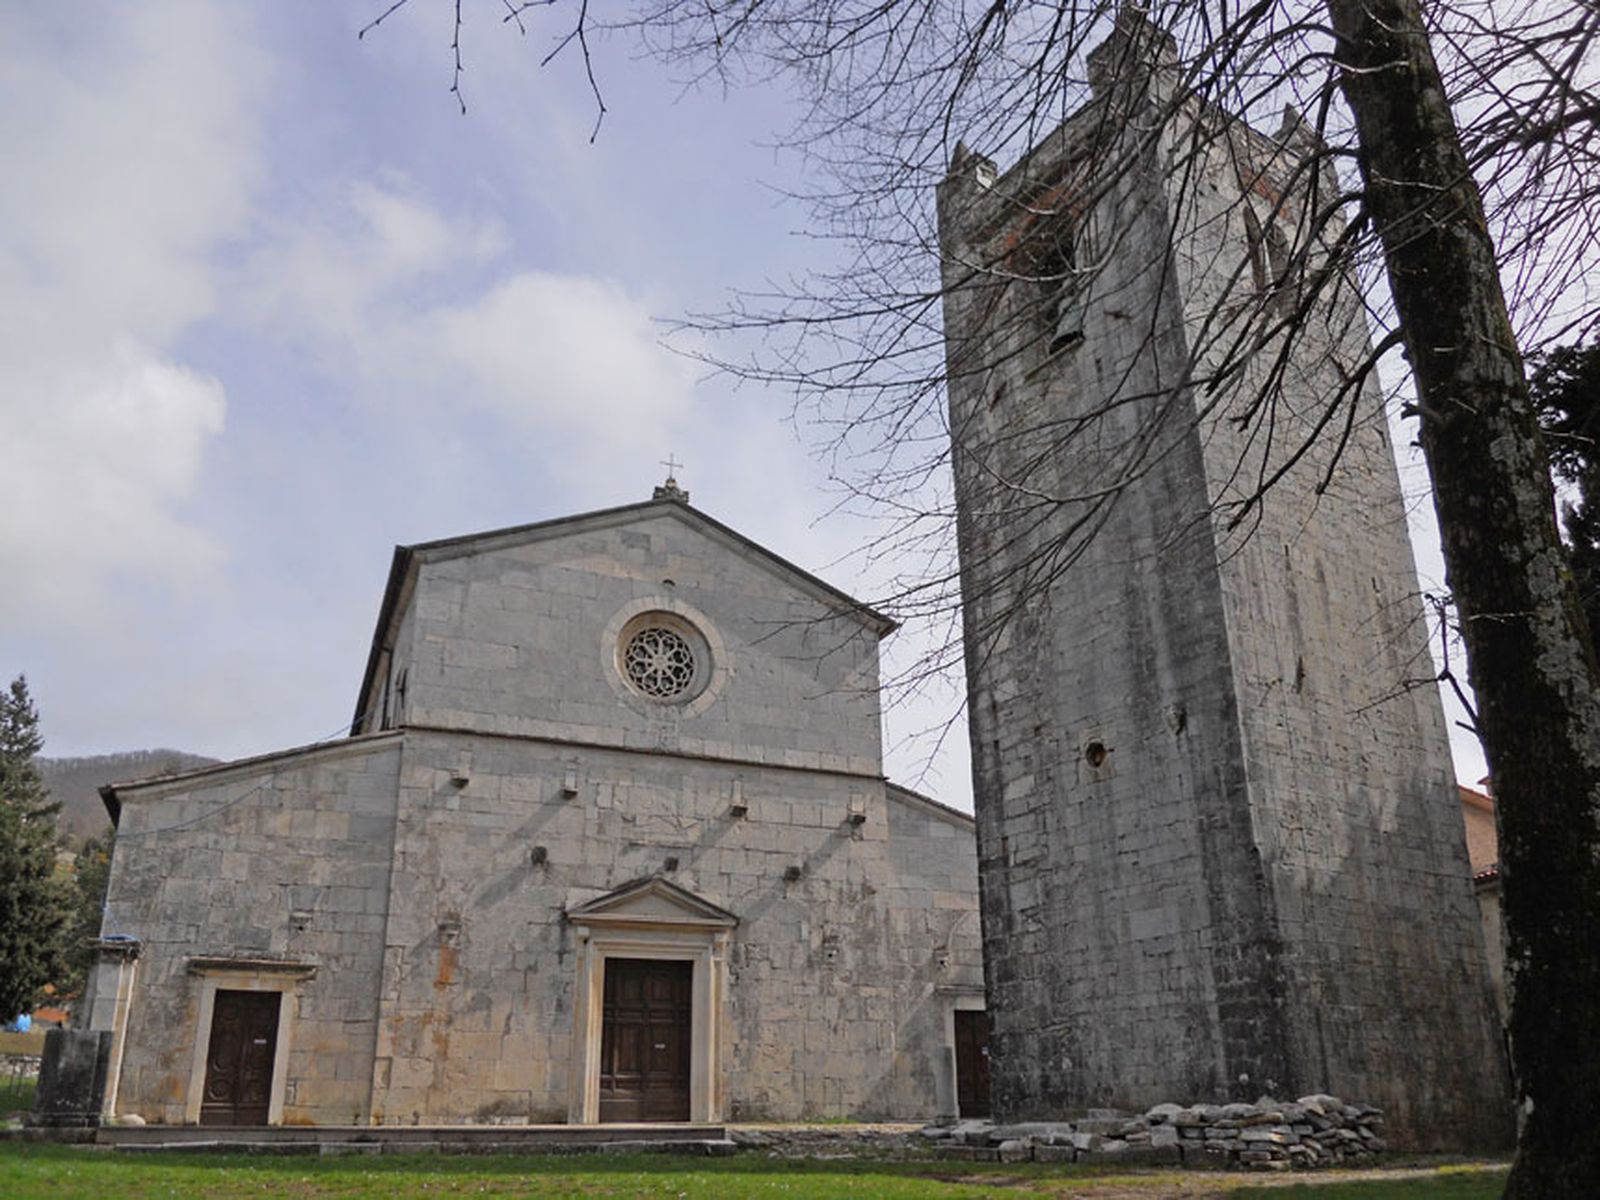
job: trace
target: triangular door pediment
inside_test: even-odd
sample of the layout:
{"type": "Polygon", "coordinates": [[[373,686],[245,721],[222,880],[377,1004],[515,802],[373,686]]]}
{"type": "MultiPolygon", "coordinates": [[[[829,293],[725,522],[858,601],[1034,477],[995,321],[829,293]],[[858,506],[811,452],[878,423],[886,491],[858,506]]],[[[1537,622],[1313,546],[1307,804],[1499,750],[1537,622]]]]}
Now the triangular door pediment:
{"type": "Polygon", "coordinates": [[[738,924],[738,916],[659,876],[653,876],[631,882],[610,892],[569,909],[566,914],[569,921],[587,925],[645,925],[705,928],[732,928],[738,924]]]}

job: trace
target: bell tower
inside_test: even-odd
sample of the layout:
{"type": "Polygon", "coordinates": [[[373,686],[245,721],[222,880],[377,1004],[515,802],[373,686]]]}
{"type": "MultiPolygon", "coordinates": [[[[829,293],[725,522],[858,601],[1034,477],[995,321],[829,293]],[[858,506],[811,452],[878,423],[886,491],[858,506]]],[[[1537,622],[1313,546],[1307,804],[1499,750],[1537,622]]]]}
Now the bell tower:
{"type": "Polygon", "coordinates": [[[939,192],[950,414],[957,499],[995,1111],[1002,1120],[1049,1119],[1080,1109],[1332,1094],[1383,1106],[1398,1145],[1483,1148],[1510,1140],[1509,1085],[1486,970],[1444,720],[1435,688],[1401,493],[1355,282],[1322,267],[1340,222],[1314,227],[1337,184],[1294,117],[1265,134],[1179,93],[1172,48],[1153,26],[1131,17],[1091,57],[1092,99],[1006,172],[962,145],[939,192]]]}

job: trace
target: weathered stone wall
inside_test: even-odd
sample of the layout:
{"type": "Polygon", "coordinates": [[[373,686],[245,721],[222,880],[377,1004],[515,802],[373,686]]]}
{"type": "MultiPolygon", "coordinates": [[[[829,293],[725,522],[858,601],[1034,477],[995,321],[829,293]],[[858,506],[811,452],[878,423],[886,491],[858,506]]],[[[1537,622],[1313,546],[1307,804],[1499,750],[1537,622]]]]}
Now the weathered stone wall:
{"type": "Polygon", "coordinates": [[[946,990],[981,982],[975,911],[976,873],[971,830],[965,819],[866,779],[505,738],[410,732],[358,753],[320,751],[164,793],[130,794],[124,808],[106,928],[144,941],[119,1110],[170,1124],[183,1121],[196,1049],[198,978],[186,969],[193,955],[290,959],[316,964],[316,976],[300,985],[292,1032],[284,1119],[325,1123],[567,1119],[575,967],[567,909],[677,860],[668,878],[741,916],[730,945],[728,1113],[753,1120],[819,1116],[933,1116],[935,1050],[945,1042],[946,990]],[[748,816],[729,816],[736,781],[748,816]],[[576,770],[577,795],[562,791],[576,770]]]}
{"type": "Polygon", "coordinates": [[[958,816],[919,813],[869,779],[506,739],[413,733],[407,736],[382,1003],[385,1016],[375,1071],[374,1118],[389,1122],[481,1120],[499,1116],[564,1121],[568,1108],[577,951],[563,912],[642,876],[658,874],[739,916],[729,948],[727,1110],[732,1119],[782,1119],[806,1116],[932,1116],[934,1048],[944,1043],[944,1008],[938,985],[979,981],[971,831],[958,816]],[[466,758],[472,782],[459,790],[450,780],[466,758]],[[736,782],[748,816],[728,815],[736,782]],[[577,795],[560,792],[570,770],[577,771],[577,795]],[[848,823],[853,800],[866,815],[859,827],[848,823]],[[532,863],[533,846],[546,847],[545,862],[532,863]],[[939,948],[955,948],[941,966],[939,948]]]}
{"type": "Polygon", "coordinates": [[[1101,96],[1002,178],[975,157],[957,161],[940,195],[971,717],[997,1113],[1006,1119],[1046,1118],[1088,1104],[1137,1109],[1159,1101],[1248,1100],[1264,1091],[1357,1093],[1384,1105],[1399,1140],[1491,1143],[1504,1135],[1504,1077],[1490,1019],[1437,694],[1401,684],[1429,673],[1399,492],[1376,396],[1364,390],[1333,487],[1314,494],[1331,450],[1321,447],[1277,486],[1236,536],[1225,521],[1268,464],[1281,463],[1367,347],[1355,294],[1342,284],[1327,330],[1303,330],[1271,412],[1242,430],[1228,421],[1264,379],[1271,344],[1230,391],[1189,387],[1215,365],[1216,324],[1255,282],[1239,206],[1241,162],[1259,161],[1279,190],[1287,173],[1258,137],[1230,147],[1222,120],[1212,147],[1157,139],[1101,96]],[[1075,241],[1085,280],[1083,342],[1050,354],[1042,287],[1014,268],[1050,219],[1075,241]],[[1091,152],[1123,167],[1101,190],[1076,192],[1091,152]]]}
{"type": "Polygon", "coordinates": [[[119,1083],[119,1111],[166,1123],[184,1121],[197,1045],[201,978],[188,969],[194,956],[298,960],[317,964],[316,977],[302,983],[290,1035],[284,1120],[342,1124],[361,1119],[367,1109],[390,867],[400,750],[399,737],[390,735],[204,773],[199,778],[125,790],[110,874],[103,934],[132,936],[143,942],[119,1083]]]}
{"type": "Polygon", "coordinates": [[[1509,1002],[1505,973],[1504,936],[1499,879],[1497,875],[1491,879],[1475,880],[1476,900],[1485,938],[1487,962],[1497,1011],[1503,1024],[1509,1015],[1509,1002]]]}
{"type": "Polygon", "coordinates": [[[688,518],[653,513],[627,524],[577,522],[556,536],[476,546],[423,560],[396,623],[391,717],[399,731],[125,790],[106,930],[143,940],[119,1110],[179,1122],[191,1106],[199,1014],[193,956],[260,957],[315,964],[316,976],[298,983],[283,1119],[328,1122],[564,1121],[574,1110],[574,1003],[581,984],[570,910],[644,876],[659,875],[740,919],[727,938],[719,1109],[730,1118],[932,1117],[954,999],[981,986],[974,841],[969,819],[883,783],[879,748],[876,629],[688,518]],[[702,697],[681,705],[652,704],[629,692],[615,670],[619,618],[655,606],[690,617],[710,640],[719,673],[702,697]]]}
{"type": "MultiPolygon", "coordinates": [[[[1289,1010],[1315,1015],[1286,1024],[1289,1069],[1297,1083],[1376,1099],[1403,1135],[1428,1138],[1456,1105],[1487,1113],[1460,1135],[1488,1137],[1503,1129],[1505,1076],[1493,1009],[1488,1005],[1481,923],[1474,908],[1456,782],[1431,663],[1399,483],[1376,380],[1339,401],[1340,384],[1362,370],[1370,349],[1358,294],[1348,282],[1317,302],[1315,328],[1294,352],[1289,384],[1273,392],[1272,441],[1229,418],[1262,389],[1279,338],[1262,347],[1205,433],[1204,451],[1213,502],[1222,510],[1309,441],[1311,451],[1240,532],[1219,534],[1219,567],[1255,831],[1283,949],[1281,961],[1289,1010]],[[1341,421],[1352,414],[1348,436],[1318,436],[1317,424],[1331,405],[1341,421]]],[[[1222,304],[1222,278],[1245,240],[1236,216],[1241,193],[1257,208],[1259,224],[1292,245],[1309,198],[1287,184],[1307,143],[1286,129],[1284,142],[1242,128],[1183,207],[1178,242],[1190,251],[1179,271],[1189,329],[1222,304]]],[[[1336,221],[1323,236],[1334,241],[1343,230],[1336,221]]]]}
{"type": "MultiPolygon", "coordinates": [[[[1172,1096],[1233,1096],[1237,1075],[1281,1075],[1262,1055],[1276,1047],[1272,929],[1252,854],[1241,748],[1199,438],[1188,414],[1164,409],[1185,365],[1177,311],[1162,255],[1113,256],[1095,279],[1082,346],[1047,363],[1036,339],[1038,297],[1008,285],[993,318],[984,286],[955,293],[947,303],[954,366],[972,338],[969,363],[952,382],[972,727],[997,1112],[1010,1119],[1043,1118],[1086,1104],[1135,1108],[1172,1096]],[[1107,500],[1092,496],[1115,458],[1136,460],[1146,435],[1157,440],[1136,485],[1107,500]],[[1099,766],[1086,756],[1094,742],[1105,749],[1099,766]]],[[[1094,216],[1132,245],[1164,246],[1169,233],[1153,163],[1128,173],[1094,216]]],[[[980,220],[996,207],[985,193],[953,178],[941,199],[953,227],[980,220]]],[[[956,265],[998,254],[992,243],[954,252],[956,265]]]]}
{"type": "Polygon", "coordinates": [[[664,747],[723,758],[871,774],[881,773],[877,631],[833,602],[803,590],[705,523],[669,504],[664,510],[582,520],[557,535],[510,539],[502,548],[465,554],[422,549],[406,640],[395,647],[394,670],[407,673],[405,724],[580,740],[639,749],[664,747]],[[726,645],[714,703],[677,707],[650,703],[632,694],[616,674],[617,614],[645,607],[679,609],[726,645]]]}

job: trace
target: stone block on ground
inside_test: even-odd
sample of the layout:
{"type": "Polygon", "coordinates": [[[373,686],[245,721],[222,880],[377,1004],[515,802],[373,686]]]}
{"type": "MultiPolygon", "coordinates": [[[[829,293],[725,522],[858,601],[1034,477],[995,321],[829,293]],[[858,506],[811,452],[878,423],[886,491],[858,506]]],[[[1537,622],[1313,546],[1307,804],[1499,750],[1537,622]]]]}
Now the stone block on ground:
{"type": "Polygon", "coordinates": [[[47,1032],[30,1123],[45,1126],[71,1127],[97,1125],[106,1085],[112,1036],[110,1032],[69,1029],[52,1029],[47,1032]]]}
{"type": "Polygon", "coordinates": [[[1251,1115],[1238,1118],[1238,1122],[1241,1127],[1282,1124],[1285,1119],[1283,1113],[1276,1109],[1261,1109],[1251,1115]]]}
{"type": "Polygon", "coordinates": [[[961,1161],[986,1162],[999,1162],[999,1150],[985,1146],[963,1145],[942,1145],[935,1150],[938,1157],[961,1161]]]}
{"type": "Polygon", "coordinates": [[[1021,1138],[1039,1140],[1069,1135],[1073,1132],[1074,1126],[1066,1122],[1023,1122],[1014,1124],[994,1125],[989,1133],[993,1140],[1001,1142],[1021,1138]]]}
{"type": "Polygon", "coordinates": [[[1330,1110],[1342,1110],[1344,1103],[1340,1098],[1326,1094],[1317,1093],[1301,1097],[1296,1102],[1311,1111],[1325,1113],[1330,1110]]]}
{"type": "Polygon", "coordinates": [[[1294,1139],[1294,1135],[1283,1131],[1281,1127],[1252,1126],[1239,1130],[1239,1139],[1255,1148],[1264,1143],[1274,1145],[1287,1145],[1294,1139]]]}
{"type": "Polygon", "coordinates": [[[1183,1161],[1182,1153],[1177,1144],[1164,1146],[1138,1145],[1129,1145],[1116,1156],[1119,1163],[1131,1165],[1180,1165],[1183,1161]]]}

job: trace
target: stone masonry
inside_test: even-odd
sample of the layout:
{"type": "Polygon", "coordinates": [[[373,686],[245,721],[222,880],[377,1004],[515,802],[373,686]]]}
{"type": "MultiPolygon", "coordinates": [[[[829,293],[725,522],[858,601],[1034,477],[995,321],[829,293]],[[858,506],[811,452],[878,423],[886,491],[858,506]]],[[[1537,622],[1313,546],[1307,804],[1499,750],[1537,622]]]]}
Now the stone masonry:
{"type": "Polygon", "coordinates": [[[1489,997],[1442,714],[1431,674],[1400,489],[1379,397],[1370,378],[1237,530],[1227,522],[1256,482],[1286,462],[1371,350],[1355,285],[1339,280],[1321,297],[1276,382],[1268,380],[1282,336],[1269,334],[1237,374],[1204,386],[1222,362],[1230,313],[1282,312],[1293,296],[1269,291],[1312,181],[1332,196],[1332,175],[1295,171],[1311,144],[1292,118],[1271,137],[1181,97],[1163,40],[1135,19],[1091,57],[1095,98],[1006,173],[962,146],[939,193],[949,367],[996,1116],[1003,1121],[1056,1119],[1090,1105],[1126,1109],[1326,1092],[1363,1097],[1384,1108],[1396,1145],[1493,1147],[1509,1138],[1507,1073],[1489,997]],[[1152,114],[1168,104],[1187,118],[1161,127],[1152,114]],[[1236,419],[1260,395],[1271,403],[1255,421],[1236,419]]]}
{"type": "Polygon", "coordinates": [[[1289,1103],[1262,1096],[1254,1104],[1201,1105],[1156,1104],[1140,1115],[1095,1108],[1069,1122],[1034,1122],[1004,1125],[973,1121],[922,1130],[922,1136],[934,1140],[941,1156],[969,1161],[1078,1163],[1108,1166],[1180,1165],[1277,1171],[1358,1163],[1386,1150],[1384,1114],[1374,1106],[1349,1103],[1337,1097],[1317,1093],[1289,1103]]]}
{"type": "Polygon", "coordinates": [[[982,996],[972,821],[882,779],[877,644],[891,624],[670,496],[651,503],[398,551],[350,739],[107,790],[119,818],[104,933],[138,949],[124,1017],[100,1004],[107,1029],[121,1021],[114,1112],[171,1124],[197,1120],[213,998],[227,988],[276,992],[284,1004],[271,1121],[321,1124],[587,1121],[598,1037],[594,965],[601,944],[666,939],[696,963],[695,1119],[932,1118],[948,1061],[952,1008],[982,996]],[[652,702],[619,676],[618,630],[650,613],[668,613],[701,642],[702,691],[680,704],[652,702]]]}

